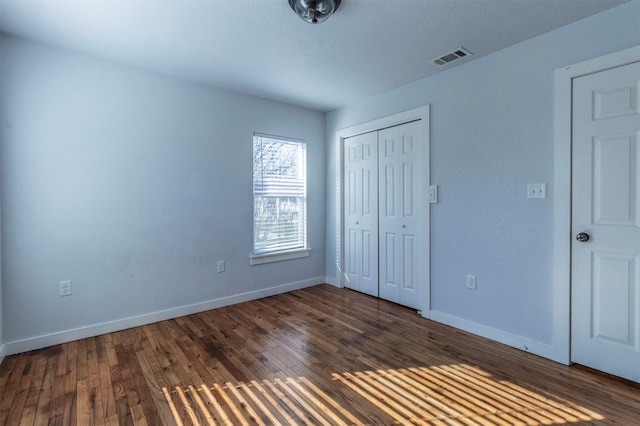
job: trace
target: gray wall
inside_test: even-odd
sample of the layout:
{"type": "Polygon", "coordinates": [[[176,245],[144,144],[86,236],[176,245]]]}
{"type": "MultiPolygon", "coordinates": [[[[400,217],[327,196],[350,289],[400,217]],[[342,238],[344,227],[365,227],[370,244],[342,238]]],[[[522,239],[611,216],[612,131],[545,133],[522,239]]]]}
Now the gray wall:
{"type": "MultiPolygon", "coordinates": [[[[327,119],[327,159],[334,159],[336,154],[334,131],[427,104],[431,104],[431,183],[439,185],[439,202],[431,209],[431,283],[432,309],[450,316],[545,344],[552,343],[552,257],[554,86],[554,69],[640,44],[640,2],[635,1],[603,13],[417,82],[329,113],[327,119]],[[530,200],[525,197],[527,183],[547,182],[548,198],[544,200],[530,200]],[[477,291],[465,289],[466,274],[477,275],[477,291]]],[[[329,161],[327,166],[327,277],[336,278],[335,161],[329,161]]],[[[474,51],[472,41],[464,47],[474,51]]]]}
{"type": "Polygon", "coordinates": [[[159,311],[324,276],[325,117],[323,113],[168,78],[5,36],[2,41],[1,91],[3,287],[4,339],[6,343],[159,311]],[[312,253],[308,258],[255,266],[248,265],[252,247],[252,132],[259,132],[303,139],[308,143],[308,238],[312,253]],[[73,296],[58,296],[58,281],[73,280],[73,296]],[[227,273],[216,273],[216,260],[225,260],[227,273]]]}

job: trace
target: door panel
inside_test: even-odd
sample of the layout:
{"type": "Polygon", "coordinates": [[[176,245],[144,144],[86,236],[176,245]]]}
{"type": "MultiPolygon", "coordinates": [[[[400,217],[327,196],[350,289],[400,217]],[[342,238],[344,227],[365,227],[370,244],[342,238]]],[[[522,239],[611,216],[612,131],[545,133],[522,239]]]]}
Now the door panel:
{"type": "Polygon", "coordinates": [[[385,216],[390,217],[395,216],[396,207],[395,203],[396,203],[395,191],[396,185],[396,175],[394,166],[386,165],[384,169],[385,177],[385,186],[383,191],[385,211],[385,216]]]}
{"type": "Polygon", "coordinates": [[[635,346],[636,334],[635,326],[637,322],[634,317],[633,303],[635,290],[632,284],[637,276],[637,257],[623,256],[607,253],[594,253],[592,290],[594,302],[592,315],[593,319],[593,327],[592,334],[594,339],[603,339],[629,346],[635,346]]]}
{"type": "Polygon", "coordinates": [[[413,122],[379,131],[379,135],[381,155],[379,161],[381,173],[380,180],[380,214],[379,223],[380,235],[384,236],[380,249],[380,298],[420,310],[422,294],[416,284],[420,278],[418,274],[419,266],[420,239],[418,235],[420,228],[419,214],[420,202],[418,201],[420,168],[419,122],[413,122]]]}
{"type": "Polygon", "coordinates": [[[402,289],[406,291],[415,291],[416,255],[415,253],[416,239],[414,235],[404,235],[403,254],[404,267],[403,276],[402,289]]]}
{"type": "Polygon", "coordinates": [[[640,132],[640,62],[574,79],[573,87],[572,232],[572,294],[571,343],[572,361],[636,381],[640,381],[640,276],[638,271],[640,263],[640,157],[638,151],[638,136],[640,132]],[[590,237],[588,241],[580,242],[575,238],[578,233],[587,233],[590,237]]]}
{"type": "Polygon", "coordinates": [[[637,208],[638,200],[635,175],[636,170],[634,165],[637,159],[637,135],[632,133],[613,136],[599,136],[594,138],[594,220],[596,224],[607,225],[627,225],[638,226],[637,208]]]}
{"type": "Polygon", "coordinates": [[[345,198],[347,205],[345,216],[345,233],[348,237],[345,241],[345,253],[346,287],[378,297],[378,196],[377,131],[366,134],[346,139],[344,148],[345,168],[345,198]]]}
{"type": "Polygon", "coordinates": [[[414,190],[415,180],[414,168],[415,164],[413,163],[403,163],[403,189],[402,193],[403,203],[403,218],[414,218],[414,203],[416,194],[414,190]]]}

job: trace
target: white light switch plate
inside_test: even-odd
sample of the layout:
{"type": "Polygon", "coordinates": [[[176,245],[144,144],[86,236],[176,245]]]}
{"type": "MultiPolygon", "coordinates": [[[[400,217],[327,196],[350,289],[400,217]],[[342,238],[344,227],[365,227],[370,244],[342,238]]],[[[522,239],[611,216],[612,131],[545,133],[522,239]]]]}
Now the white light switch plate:
{"type": "Polygon", "coordinates": [[[527,198],[534,199],[534,198],[538,199],[542,199],[546,198],[546,183],[538,183],[534,184],[528,184],[527,187],[527,198]]]}
{"type": "Polygon", "coordinates": [[[437,203],[437,193],[438,195],[437,185],[430,185],[429,187],[428,185],[427,197],[427,201],[430,203],[437,203]]]}

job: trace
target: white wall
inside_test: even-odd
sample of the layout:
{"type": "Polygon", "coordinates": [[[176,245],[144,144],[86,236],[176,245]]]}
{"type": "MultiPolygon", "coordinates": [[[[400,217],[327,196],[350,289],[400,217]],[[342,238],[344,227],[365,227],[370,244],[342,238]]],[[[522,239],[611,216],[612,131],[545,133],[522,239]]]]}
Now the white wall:
{"type": "Polygon", "coordinates": [[[4,340],[12,352],[85,334],[69,332],[89,326],[89,332],[107,330],[96,325],[246,293],[261,295],[264,289],[287,284],[306,285],[324,281],[325,117],[323,113],[181,81],[5,36],[1,42],[3,62],[1,72],[2,204],[4,340]],[[308,238],[312,253],[308,258],[249,267],[252,244],[252,132],[300,138],[308,143],[308,238]],[[58,293],[59,280],[73,281],[73,296],[61,298],[58,293]],[[216,273],[217,260],[226,260],[226,273],[216,273]],[[62,332],[55,339],[30,339],[62,332]]]}
{"type": "MultiPolygon", "coordinates": [[[[427,104],[431,104],[431,183],[439,185],[439,204],[432,206],[431,277],[432,316],[513,343],[531,341],[539,347],[534,351],[549,356],[552,339],[552,219],[554,196],[552,192],[553,175],[554,69],[640,44],[640,1],[630,3],[487,56],[442,72],[434,76],[329,113],[327,119],[328,160],[336,156],[335,131],[340,129],[427,104]],[[544,200],[526,199],[526,184],[547,182],[548,198],[544,200]],[[465,289],[466,274],[477,275],[477,291],[465,289]]],[[[336,279],[335,251],[336,220],[335,186],[336,163],[329,160],[327,172],[327,276],[336,279]]],[[[474,45],[464,45],[472,51],[474,45]]]]}

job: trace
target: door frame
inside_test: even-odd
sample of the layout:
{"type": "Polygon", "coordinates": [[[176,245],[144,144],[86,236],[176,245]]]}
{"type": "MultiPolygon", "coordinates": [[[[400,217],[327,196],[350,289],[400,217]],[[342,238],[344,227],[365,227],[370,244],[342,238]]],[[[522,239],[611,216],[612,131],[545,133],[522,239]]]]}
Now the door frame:
{"type": "Polygon", "coordinates": [[[572,208],[571,201],[572,181],[572,104],[573,98],[572,87],[573,79],[583,76],[629,64],[640,60],[640,46],[635,46],[630,48],[561,68],[555,71],[554,80],[555,112],[554,135],[554,178],[553,191],[554,195],[553,224],[553,317],[552,359],[563,364],[571,364],[571,246],[571,222],[572,208]]]}
{"type": "Polygon", "coordinates": [[[336,276],[340,288],[345,287],[344,264],[344,204],[345,204],[343,187],[344,183],[344,140],[351,137],[415,121],[421,120],[422,168],[421,180],[424,184],[423,203],[423,221],[421,233],[426,242],[423,246],[423,257],[428,261],[423,263],[421,274],[425,285],[424,292],[425,297],[421,306],[420,315],[429,319],[430,305],[430,205],[427,201],[426,189],[430,184],[430,105],[420,107],[388,116],[336,131],[335,135],[336,151],[336,194],[336,276]]]}

